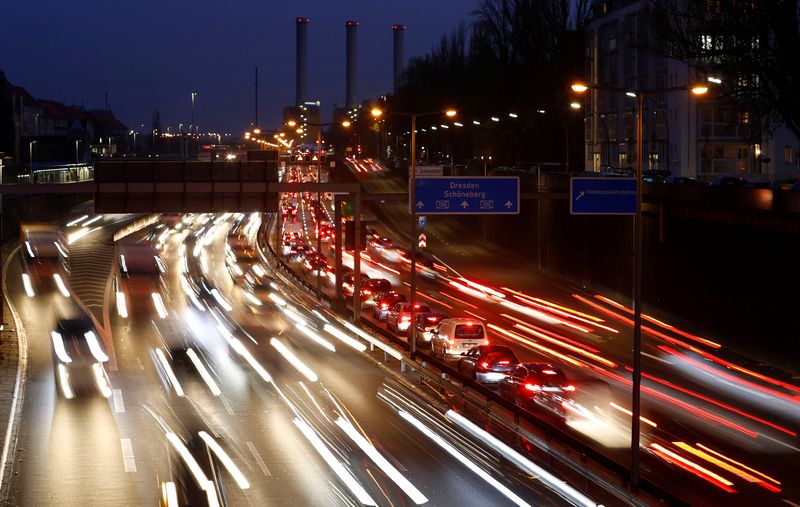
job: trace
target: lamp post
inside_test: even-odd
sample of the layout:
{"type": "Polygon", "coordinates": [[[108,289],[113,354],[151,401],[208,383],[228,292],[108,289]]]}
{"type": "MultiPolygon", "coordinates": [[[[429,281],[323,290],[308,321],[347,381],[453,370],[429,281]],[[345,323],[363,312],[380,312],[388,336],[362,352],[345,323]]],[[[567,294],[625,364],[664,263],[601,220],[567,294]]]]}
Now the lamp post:
{"type": "MultiPolygon", "coordinates": [[[[451,109],[444,111],[436,111],[420,113],[413,113],[389,111],[388,114],[410,117],[411,127],[410,131],[411,137],[410,148],[411,152],[411,168],[409,194],[409,199],[411,218],[411,248],[410,252],[411,257],[410,305],[411,309],[408,336],[411,360],[415,359],[416,351],[416,314],[415,310],[416,300],[416,270],[417,228],[416,201],[416,123],[418,117],[430,116],[444,114],[448,117],[456,117],[457,111],[451,109]]],[[[370,113],[377,118],[385,112],[378,108],[373,108],[370,113]]]]}
{"type": "MultiPolygon", "coordinates": [[[[595,109],[590,106],[586,107],[591,113],[599,118],[602,125],[604,129],[606,139],[605,143],[606,147],[606,153],[607,167],[611,167],[611,161],[610,157],[611,153],[610,148],[610,136],[608,127],[604,117],[604,115],[598,113],[595,109]]],[[[573,102],[569,104],[571,108],[577,110],[583,107],[579,102],[573,102]]],[[[600,166],[602,170],[602,160],[600,166]]]]}
{"type": "Polygon", "coordinates": [[[585,93],[589,88],[625,93],[629,96],[634,93],[637,100],[636,131],[636,201],[634,221],[633,299],[634,313],[633,336],[632,406],[631,433],[631,453],[630,488],[633,493],[637,493],[639,486],[639,462],[641,399],[641,365],[642,287],[643,228],[642,223],[643,164],[642,160],[643,150],[643,115],[645,95],[652,93],[663,93],[677,91],[691,91],[694,95],[701,96],[708,92],[708,87],[704,85],[685,86],[648,89],[639,89],[634,92],[620,88],[578,82],[571,85],[572,92],[585,93]]]}

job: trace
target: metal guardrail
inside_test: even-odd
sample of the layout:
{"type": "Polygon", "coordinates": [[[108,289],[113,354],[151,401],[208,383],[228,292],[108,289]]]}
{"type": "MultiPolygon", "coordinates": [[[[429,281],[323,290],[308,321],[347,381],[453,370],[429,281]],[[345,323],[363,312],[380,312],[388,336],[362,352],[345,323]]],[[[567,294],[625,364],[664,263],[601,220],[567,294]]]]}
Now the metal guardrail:
{"type": "MultiPolygon", "coordinates": [[[[514,434],[518,441],[523,440],[532,444],[547,456],[546,466],[552,470],[554,465],[561,464],[569,471],[577,474],[584,479],[584,492],[589,493],[593,484],[599,487],[611,497],[625,504],[639,506],[648,504],[633,496],[626,490],[587,468],[591,460],[623,482],[628,475],[628,468],[590,446],[574,436],[549,424],[488,388],[464,376],[448,364],[433,357],[425,351],[416,351],[423,361],[414,361],[404,355],[398,356],[402,373],[409,367],[420,376],[419,382],[434,385],[441,390],[446,390],[483,413],[493,424],[514,434]],[[566,452],[554,447],[551,442],[560,443],[578,455],[577,461],[566,452]],[[537,436],[522,426],[523,421],[543,433],[543,437],[537,436]],[[513,415],[513,425],[509,422],[507,414],[497,412],[496,406],[513,415]],[[459,380],[461,388],[449,381],[447,377],[459,380]],[[440,373],[429,370],[427,364],[435,366],[440,373]],[[474,393],[484,400],[475,398],[474,393]]],[[[262,254],[266,250],[273,260],[272,265],[310,295],[316,295],[316,286],[299,276],[292,267],[281,259],[267,239],[272,223],[271,217],[269,222],[263,222],[257,235],[258,249],[262,254]]],[[[686,503],[650,480],[643,479],[640,486],[643,491],[672,505],[680,505],[686,503]]],[[[408,351],[407,342],[371,321],[362,319],[362,326],[366,325],[369,330],[408,351]]],[[[390,355],[384,349],[384,361],[388,362],[390,355]]],[[[330,304],[330,298],[323,294],[323,298],[330,304]]],[[[373,341],[368,340],[372,351],[373,341]]]]}

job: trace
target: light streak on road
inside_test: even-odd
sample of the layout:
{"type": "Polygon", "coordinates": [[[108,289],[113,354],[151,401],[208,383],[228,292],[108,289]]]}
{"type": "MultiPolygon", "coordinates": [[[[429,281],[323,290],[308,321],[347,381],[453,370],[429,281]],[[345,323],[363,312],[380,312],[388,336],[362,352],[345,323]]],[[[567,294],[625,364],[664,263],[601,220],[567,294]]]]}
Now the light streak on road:
{"type": "Polygon", "coordinates": [[[94,363],[92,366],[92,371],[95,383],[97,388],[101,395],[105,398],[109,398],[112,394],[112,390],[105,372],[103,368],[101,363],[94,363]]]}
{"type": "Polygon", "coordinates": [[[66,224],[67,227],[71,227],[76,225],[89,217],[89,215],[84,215],[66,224]]]}
{"type": "Polygon", "coordinates": [[[83,334],[86,340],[90,350],[95,359],[100,362],[107,362],[109,359],[105,352],[102,349],[100,345],[97,337],[93,330],[92,332],[91,330],[83,334]]]}
{"type": "MultiPolygon", "coordinates": [[[[717,343],[687,332],[686,332],[646,314],[642,314],[643,319],[675,333],[713,348],[720,349],[721,345],[717,343]]],[[[610,305],[631,315],[633,314],[633,310],[624,306],[624,305],[604,296],[597,294],[594,297],[610,305]]]]}
{"type": "Polygon", "coordinates": [[[413,416],[403,410],[399,410],[399,415],[420,432],[431,440],[467,468],[496,489],[514,503],[519,506],[528,506],[529,504],[485,471],[470,460],[440,436],[434,432],[413,416]]]}
{"type": "Polygon", "coordinates": [[[226,469],[234,479],[240,489],[245,490],[250,489],[250,484],[241,471],[236,465],[231,458],[217,442],[205,431],[200,431],[198,434],[201,438],[222,463],[226,469]]]}
{"type": "Polygon", "coordinates": [[[63,281],[61,276],[58,274],[54,274],[53,277],[59,291],[64,297],[70,297],[70,293],[63,281]]]}
{"type": "Polygon", "coordinates": [[[327,332],[346,344],[360,352],[364,352],[366,350],[366,346],[362,343],[347,335],[342,331],[335,327],[330,324],[324,324],[323,330],[327,332]]]}
{"type": "Polygon", "coordinates": [[[325,445],[313,429],[304,421],[296,417],[293,422],[317,452],[345,485],[356,497],[360,503],[370,506],[377,506],[376,502],[358,482],[353,476],[325,445]]]}
{"type": "Polygon", "coordinates": [[[201,359],[192,348],[188,348],[186,353],[202,378],[208,386],[213,396],[220,396],[221,392],[220,388],[213,378],[201,359]]]}
{"type": "Polygon", "coordinates": [[[52,331],[51,336],[55,353],[57,358],[63,363],[67,363],[67,364],[72,362],[71,358],[66,351],[62,335],[56,331],[52,331]]]}
{"type": "Polygon", "coordinates": [[[280,307],[284,307],[287,306],[287,302],[282,298],[276,294],[274,293],[270,293],[268,297],[277,305],[280,307]]]}
{"type": "Polygon", "coordinates": [[[485,285],[469,280],[463,277],[461,277],[458,279],[467,284],[468,286],[490,295],[494,296],[501,299],[505,299],[506,295],[501,292],[494,289],[485,285]]]}
{"type": "Polygon", "coordinates": [[[35,258],[35,254],[31,246],[30,242],[26,240],[24,243],[27,250],[28,254],[31,258],[35,258]]]}
{"type": "Polygon", "coordinates": [[[179,503],[178,498],[177,491],[174,481],[162,482],[162,500],[166,507],[179,507],[179,503]]]}
{"type": "Polygon", "coordinates": [[[274,337],[270,339],[270,344],[299,372],[311,382],[318,382],[318,375],[309,367],[298,358],[294,352],[289,349],[279,340],[274,337]]]}
{"type": "Polygon", "coordinates": [[[122,318],[128,318],[128,313],[125,293],[117,290],[116,295],[116,304],[118,315],[122,318]]]}
{"type": "Polygon", "coordinates": [[[758,391],[764,394],[776,397],[794,404],[800,403],[800,398],[789,395],[754,383],[727,373],[702,362],[680,353],[666,346],[659,346],[660,349],[684,361],[688,364],[703,370],[715,377],[721,377],[737,384],[743,387],[758,391]]]}
{"type": "Polygon", "coordinates": [[[233,308],[229,302],[222,295],[217,288],[211,289],[211,293],[214,298],[220,306],[228,312],[232,311],[233,308]]]}
{"type": "Polygon", "coordinates": [[[243,291],[242,292],[243,296],[252,304],[256,306],[262,306],[262,302],[251,293],[245,290],[243,291]]]}
{"type": "Polygon", "coordinates": [[[212,481],[208,479],[204,472],[191,453],[178,436],[174,432],[169,432],[165,435],[168,441],[176,451],[192,473],[197,484],[202,490],[206,492],[209,501],[209,505],[217,506],[218,502],[216,496],[216,492],[212,481]]]}
{"type": "Polygon", "coordinates": [[[588,351],[581,347],[576,346],[543,333],[529,326],[516,323],[515,322],[514,327],[522,330],[536,337],[572,351],[591,359],[611,368],[616,368],[618,364],[603,357],[588,351]]]}
{"type": "Polygon", "coordinates": [[[167,310],[163,302],[163,300],[160,294],[153,292],[155,293],[151,293],[151,297],[153,301],[155,307],[158,314],[161,319],[165,319],[167,316],[167,310]]]}
{"type": "Polygon", "coordinates": [[[97,215],[97,216],[87,221],[82,224],[83,227],[87,227],[92,224],[97,222],[103,218],[103,216],[101,215],[97,215]]]}
{"type": "Polygon", "coordinates": [[[576,366],[581,367],[585,366],[583,363],[571,357],[536,343],[522,336],[490,323],[486,325],[492,329],[499,332],[508,337],[514,340],[539,350],[576,366]]]}
{"type": "Polygon", "coordinates": [[[205,306],[201,303],[196,294],[189,284],[189,283],[185,276],[181,274],[180,279],[181,287],[194,306],[200,311],[205,312],[205,306]]]}
{"type": "Polygon", "coordinates": [[[604,325],[597,321],[601,319],[591,319],[576,315],[571,312],[564,311],[558,308],[554,308],[553,306],[540,303],[531,299],[515,295],[516,298],[528,304],[540,309],[546,313],[550,312],[570,319],[576,320],[594,327],[606,330],[615,334],[620,333],[617,329],[604,325]]]}
{"type": "Polygon", "coordinates": [[[157,357],[163,368],[167,376],[169,381],[172,385],[175,391],[177,396],[182,397],[184,396],[184,392],[170,364],[162,350],[158,347],[155,352],[157,357]]]}
{"type": "MultiPolygon", "coordinates": [[[[782,489],[766,482],[750,473],[710,454],[702,450],[696,448],[684,442],[677,441],[671,443],[675,446],[723,469],[730,472],[739,477],[751,483],[757,484],[772,492],[777,493],[782,489]]],[[[742,465],[742,466],[763,476],[768,477],[762,474],[742,465]]],[[[769,479],[779,485],[781,483],[770,478],[769,479]]]]}
{"type": "Polygon", "coordinates": [[[322,346],[332,352],[336,352],[335,346],[330,342],[320,336],[317,332],[313,330],[303,323],[299,323],[296,325],[296,329],[316,343],[322,346]]]}
{"type": "Polygon", "coordinates": [[[449,409],[444,416],[501,454],[531,476],[538,478],[548,487],[575,505],[587,507],[596,507],[597,503],[563,481],[554,476],[544,469],[535,464],[510,447],[459,414],[449,409]]]}
{"type": "Polygon", "coordinates": [[[442,301],[432,297],[420,291],[421,292],[417,292],[417,295],[433,301],[438,304],[449,309],[453,309],[453,306],[446,303],[442,301]]]}
{"type": "Polygon", "coordinates": [[[428,502],[428,499],[385,458],[363,435],[359,433],[351,423],[340,416],[335,422],[345,433],[384,473],[391,480],[416,504],[420,505],[428,502]]]}
{"type": "Polygon", "coordinates": [[[31,283],[30,276],[23,272],[22,277],[23,286],[27,296],[31,298],[35,297],[35,293],[31,283]]]}
{"type": "Polygon", "coordinates": [[[478,307],[477,306],[457,298],[445,292],[441,291],[440,290],[440,294],[450,299],[458,302],[464,305],[473,309],[478,309],[478,307]]]}
{"type": "Polygon", "coordinates": [[[648,379],[666,386],[699,399],[735,413],[773,428],[794,437],[799,435],[794,431],[766,420],[732,406],[699,393],[667,381],[650,374],[643,372],[642,375],[648,379]]]}
{"type": "Polygon", "coordinates": [[[653,443],[649,446],[651,451],[666,461],[675,465],[705,480],[729,493],[734,493],[733,484],[731,481],[672,451],[657,443],[653,443]]]}
{"type": "Polygon", "coordinates": [[[512,289],[508,287],[502,287],[502,289],[526,300],[537,302],[543,305],[561,310],[590,320],[595,323],[604,322],[604,320],[596,316],[584,313],[569,307],[563,306],[547,300],[529,295],[512,289]]]}
{"type": "Polygon", "coordinates": [[[61,388],[63,396],[67,399],[73,399],[75,395],[71,387],[69,379],[69,375],[66,367],[62,364],[57,364],[57,371],[59,380],[59,384],[61,388]]]}
{"type": "Polygon", "coordinates": [[[241,341],[234,337],[228,329],[220,323],[217,327],[219,331],[225,338],[229,344],[239,355],[243,357],[263,380],[268,383],[272,383],[273,381],[272,377],[262,365],[258,362],[241,342],[241,341]]]}
{"type": "MultiPolygon", "coordinates": [[[[632,418],[633,416],[633,412],[619,405],[614,402],[609,402],[609,405],[616,410],[623,413],[632,418]]],[[[638,417],[642,423],[643,422],[649,425],[654,428],[657,428],[657,423],[643,416],[638,417]]]]}

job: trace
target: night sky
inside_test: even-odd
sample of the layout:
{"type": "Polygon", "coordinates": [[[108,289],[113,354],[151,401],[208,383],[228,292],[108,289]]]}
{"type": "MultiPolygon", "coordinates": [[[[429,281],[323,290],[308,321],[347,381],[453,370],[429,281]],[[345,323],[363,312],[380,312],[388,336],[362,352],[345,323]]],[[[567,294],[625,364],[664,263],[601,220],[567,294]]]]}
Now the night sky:
{"type": "Polygon", "coordinates": [[[295,17],[309,17],[309,96],[321,100],[325,117],[329,117],[332,105],[344,103],[345,73],[345,20],[359,20],[358,100],[391,91],[391,24],[406,23],[406,60],[429,51],[442,34],[467,21],[478,0],[330,0],[194,1],[178,0],[127,2],[88,0],[3,0],[0,4],[0,69],[13,84],[24,86],[35,98],[47,98],[92,108],[104,108],[106,90],[113,111],[130,127],[150,126],[152,112],[158,107],[164,128],[190,122],[190,91],[197,91],[196,122],[202,130],[241,133],[253,121],[254,67],[259,66],[259,116],[262,127],[277,127],[282,107],[294,102],[295,17]]]}

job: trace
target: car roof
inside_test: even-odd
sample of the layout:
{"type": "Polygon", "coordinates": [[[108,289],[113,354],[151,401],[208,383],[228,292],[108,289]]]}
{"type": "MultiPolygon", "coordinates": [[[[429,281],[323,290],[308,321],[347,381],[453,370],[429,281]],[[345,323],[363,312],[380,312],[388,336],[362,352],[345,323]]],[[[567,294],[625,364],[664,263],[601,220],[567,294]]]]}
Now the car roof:
{"type": "Polygon", "coordinates": [[[483,322],[476,319],[463,317],[459,317],[457,318],[451,318],[443,319],[442,323],[446,322],[456,324],[478,324],[483,325],[483,322]]]}

